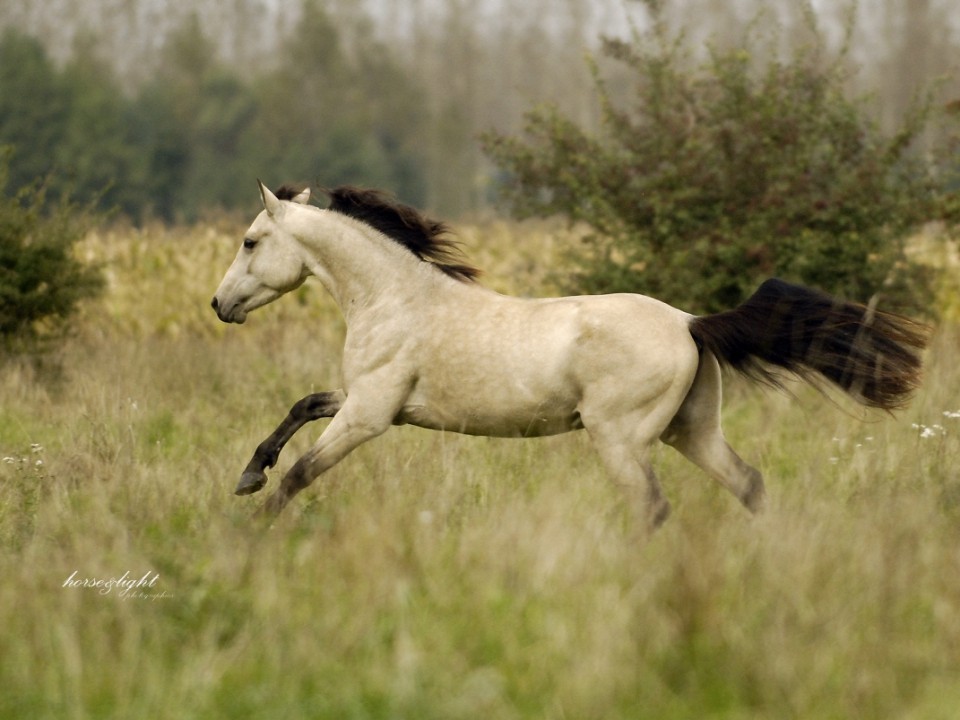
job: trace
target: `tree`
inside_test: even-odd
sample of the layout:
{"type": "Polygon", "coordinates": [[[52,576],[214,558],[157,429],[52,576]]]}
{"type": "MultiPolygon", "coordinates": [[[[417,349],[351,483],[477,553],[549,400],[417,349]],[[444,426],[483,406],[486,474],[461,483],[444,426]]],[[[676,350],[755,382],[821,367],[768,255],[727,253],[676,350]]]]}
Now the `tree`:
{"type": "Polygon", "coordinates": [[[633,42],[606,40],[603,52],[630,70],[635,96],[628,107],[617,106],[597,74],[603,130],[593,136],[550,106],[528,113],[525,136],[485,135],[484,149],[509,174],[504,193],[520,216],[560,214],[595,230],[582,252],[576,253],[572,286],[591,292],[634,291],[649,293],[694,312],[716,312],[741,302],[765,276],[778,275],[864,302],[880,291],[903,308],[925,307],[930,297],[928,273],[909,263],[903,251],[908,230],[929,217],[935,186],[932,173],[909,148],[929,121],[929,107],[917,105],[894,134],[884,134],[861,101],[845,97],[846,76],[839,60],[825,65],[820,47],[797,51],[790,61],[755,62],[749,45],[713,51],[704,63],[693,63],[684,49],[683,35],[671,35],[660,21],[633,42]]]}
{"type": "Polygon", "coordinates": [[[144,143],[134,106],[121,90],[109,63],[97,54],[97,43],[92,35],[83,36],[76,42],[73,58],[60,70],[54,69],[39,42],[9,31],[0,42],[0,141],[15,148],[7,168],[10,186],[16,188],[32,186],[42,181],[45,191],[59,196],[71,190],[80,204],[97,203],[103,208],[118,209],[137,217],[150,195],[147,179],[151,146],[144,143]]]}
{"type": "MultiPolygon", "coordinates": [[[[104,286],[99,268],[86,265],[77,260],[72,253],[73,246],[86,232],[94,221],[90,211],[64,198],[51,203],[46,187],[35,183],[20,188],[11,196],[0,195],[0,347],[6,353],[42,349],[63,335],[68,321],[80,301],[97,295],[104,286]]],[[[10,150],[4,150],[0,156],[0,191],[5,190],[9,179],[10,150]]]]}
{"type": "Polygon", "coordinates": [[[302,17],[287,42],[278,67],[256,79],[253,91],[260,105],[252,131],[258,142],[249,161],[279,179],[320,182],[327,185],[349,182],[390,187],[408,202],[417,203],[422,199],[423,185],[420,155],[426,151],[417,140],[423,91],[399,70],[389,51],[360,29],[355,29],[350,46],[344,41],[343,31],[317,2],[305,2],[302,17]]]}
{"type": "Polygon", "coordinates": [[[50,62],[43,47],[38,41],[12,30],[6,30],[0,38],[0,143],[19,147],[19,152],[7,169],[11,183],[16,187],[22,187],[49,173],[53,168],[53,149],[59,146],[64,135],[69,109],[69,95],[57,72],[50,62]]]}
{"type": "Polygon", "coordinates": [[[57,173],[49,179],[58,192],[75,186],[77,200],[84,203],[95,202],[106,208],[115,208],[129,215],[136,215],[145,200],[143,181],[145,164],[131,132],[133,127],[130,101],[120,90],[112,69],[107,61],[97,55],[97,44],[94,36],[85,36],[78,41],[73,57],[61,74],[61,80],[66,90],[69,101],[63,136],[56,150],[57,173]]]}
{"type": "Polygon", "coordinates": [[[142,87],[136,101],[135,120],[136,133],[142,138],[142,149],[148,168],[145,180],[153,200],[151,210],[166,220],[195,217],[198,209],[209,202],[205,189],[196,177],[205,173],[204,162],[210,159],[197,149],[203,132],[199,129],[205,96],[205,86],[219,69],[216,64],[214,45],[204,33],[196,14],[192,14],[168,37],[162,50],[158,70],[153,80],[142,87]]]}

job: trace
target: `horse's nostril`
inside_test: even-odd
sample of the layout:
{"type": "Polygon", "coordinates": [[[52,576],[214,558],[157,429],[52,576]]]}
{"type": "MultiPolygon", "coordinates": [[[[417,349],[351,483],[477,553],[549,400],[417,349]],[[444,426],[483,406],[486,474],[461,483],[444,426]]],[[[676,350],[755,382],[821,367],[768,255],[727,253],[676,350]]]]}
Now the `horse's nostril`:
{"type": "Polygon", "coordinates": [[[211,303],[211,307],[215,310],[217,310],[219,305],[218,300],[215,296],[211,303]]]}

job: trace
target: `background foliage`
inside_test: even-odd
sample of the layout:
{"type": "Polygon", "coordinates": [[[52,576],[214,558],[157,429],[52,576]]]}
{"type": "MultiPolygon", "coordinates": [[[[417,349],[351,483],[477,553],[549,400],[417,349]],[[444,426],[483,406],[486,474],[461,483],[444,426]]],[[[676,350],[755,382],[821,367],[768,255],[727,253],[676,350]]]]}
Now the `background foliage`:
{"type": "MultiPolygon", "coordinates": [[[[624,40],[651,22],[644,2],[614,0],[293,0],[281,3],[258,0],[6,0],[0,4],[0,38],[7,32],[0,72],[0,144],[16,145],[13,188],[53,171],[74,177],[78,191],[102,192],[104,206],[116,204],[133,217],[191,218],[219,207],[253,209],[256,194],[243,189],[257,176],[272,184],[288,181],[354,182],[387,186],[405,199],[450,219],[490,207],[496,170],[475,141],[481,131],[519,132],[526,109],[548,101],[588,133],[600,130],[595,84],[583,55],[596,52],[603,33],[624,40]]],[[[845,79],[845,92],[876,94],[870,115],[886,133],[896,132],[919,86],[943,76],[942,103],[960,97],[960,76],[956,72],[960,24],[953,0],[850,0],[812,5],[792,0],[673,0],[658,4],[664,24],[683,29],[692,58],[704,61],[708,49],[740,48],[745,26],[776,35],[775,42],[758,49],[756,60],[786,56],[811,42],[811,11],[829,55],[847,43],[846,64],[856,70],[845,79]],[[856,17],[848,39],[840,30],[849,17],[856,17]]],[[[610,94],[622,103],[634,96],[629,66],[600,54],[598,58],[610,94]]]]}
{"type": "MultiPolygon", "coordinates": [[[[35,183],[21,188],[11,198],[0,193],[0,352],[0,357],[7,353],[37,350],[62,335],[68,318],[74,313],[80,300],[96,296],[103,288],[103,278],[98,266],[82,263],[74,254],[74,245],[84,237],[96,218],[88,208],[80,206],[65,197],[50,201],[47,187],[35,183]]],[[[0,190],[4,189],[8,180],[9,151],[0,151],[0,190]]]]}
{"type": "Polygon", "coordinates": [[[196,218],[202,211],[236,207],[256,194],[248,192],[255,172],[270,172],[264,181],[302,180],[312,183],[320,174],[327,185],[356,180],[392,188],[414,202],[424,201],[423,169],[417,161],[422,93],[417,82],[400,71],[387,50],[368,37],[362,53],[347,53],[336,27],[318,4],[309,2],[279,64],[241,74],[217,60],[214,46],[193,16],[167,39],[156,74],[130,93],[123,89],[111,65],[98,55],[95,35],[82,36],[71,59],[61,67],[53,65],[40,41],[9,28],[0,38],[0,140],[17,148],[10,170],[12,186],[19,187],[49,174],[53,191],[74,186],[80,201],[94,200],[136,219],[155,217],[169,221],[196,218]]]}
{"type": "Polygon", "coordinates": [[[765,277],[780,276],[864,302],[879,291],[900,308],[916,311],[928,307],[931,289],[929,269],[908,262],[904,247],[910,230],[940,214],[938,168],[917,152],[918,141],[931,124],[930,100],[918,99],[895,132],[885,133],[871,115],[867,100],[848,98],[843,58],[827,61],[820,43],[782,60],[760,52],[758,38],[746,34],[743,46],[712,50],[704,63],[692,60],[683,34],[672,35],[663,23],[653,24],[651,31],[632,42],[607,40],[603,52],[628,69],[634,93],[628,104],[616,103],[598,72],[596,81],[602,120],[601,130],[593,134],[550,105],[528,113],[524,135],[488,134],[484,140],[487,151],[507,173],[503,190],[520,216],[561,214],[596,231],[575,258],[570,286],[590,292],[644,292],[694,312],[717,312],[741,302],[765,277]]]}

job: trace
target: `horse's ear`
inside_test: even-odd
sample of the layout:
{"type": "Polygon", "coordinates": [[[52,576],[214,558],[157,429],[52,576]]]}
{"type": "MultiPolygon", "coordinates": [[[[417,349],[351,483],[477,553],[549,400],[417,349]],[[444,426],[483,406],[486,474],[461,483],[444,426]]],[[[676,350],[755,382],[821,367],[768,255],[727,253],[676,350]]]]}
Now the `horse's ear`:
{"type": "Polygon", "coordinates": [[[310,196],[310,188],[308,187],[303,190],[294,196],[292,199],[293,202],[301,204],[307,204],[309,200],[310,196]]]}
{"type": "Polygon", "coordinates": [[[264,207],[268,214],[272,217],[279,213],[281,206],[280,202],[276,195],[271,191],[258,179],[258,183],[264,207]]]}

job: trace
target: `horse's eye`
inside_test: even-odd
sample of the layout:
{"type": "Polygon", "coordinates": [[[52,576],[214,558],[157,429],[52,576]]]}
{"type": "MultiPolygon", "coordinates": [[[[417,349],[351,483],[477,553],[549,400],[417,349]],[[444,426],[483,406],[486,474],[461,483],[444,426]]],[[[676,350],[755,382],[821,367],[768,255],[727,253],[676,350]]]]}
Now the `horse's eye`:
{"type": "Polygon", "coordinates": [[[243,242],[243,247],[248,250],[252,250],[257,244],[257,240],[249,238],[245,238],[243,242]]]}

